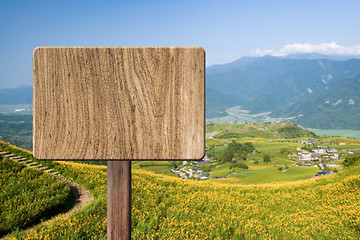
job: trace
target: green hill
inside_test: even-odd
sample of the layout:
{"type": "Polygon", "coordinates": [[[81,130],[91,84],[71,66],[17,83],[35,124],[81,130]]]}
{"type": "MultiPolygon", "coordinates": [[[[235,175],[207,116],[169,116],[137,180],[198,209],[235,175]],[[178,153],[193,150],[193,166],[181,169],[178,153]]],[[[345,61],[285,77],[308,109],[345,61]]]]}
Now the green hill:
{"type": "MultiPolygon", "coordinates": [[[[73,205],[73,197],[69,187],[64,181],[58,179],[46,172],[41,171],[34,167],[30,167],[0,155],[0,236],[17,229],[24,229],[46,219],[66,210],[73,205]]],[[[5,143],[1,142],[0,152],[4,150],[5,143]]],[[[11,146],[7,145],[6,151],[14,149],[11,146]]],[[[8,152],[19,152],[19,149],[15,149],[8,152]]]]}
{"type": "Polygon", "coordinates": [[[206,132],[222,132],[215,136],[220,139],[229,138],[239,138],[243,137],[258,138],[268,138],[285,139],[305,137],[312,138],[317,137],[315,134],[307,130],[303,129],[292,123],[265,124],[259,124],[261,123],[253,124],[227,124],[229,123],[221,124],[212,123],[206,125],[206,132]]]}
{"type": "Polygon", "coordinates": [[[293,121],[306,127],[321,129],[360,129],[360,123],[358,120],[360,117],[360,74],[358,76],[341,81],[341,82],[329,85],[327,89],[325,89],[310,97],[305,101],[293,104],[285,108],[273,113],[274,116],[289,117],[291,116],[296,117],[293,121]]]}

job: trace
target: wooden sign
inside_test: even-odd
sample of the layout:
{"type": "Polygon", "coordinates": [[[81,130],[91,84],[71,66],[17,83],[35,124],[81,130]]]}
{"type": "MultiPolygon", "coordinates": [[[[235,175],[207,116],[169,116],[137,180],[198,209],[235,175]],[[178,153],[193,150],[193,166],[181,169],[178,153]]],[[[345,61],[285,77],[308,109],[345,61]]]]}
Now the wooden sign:
{"type": "MultiPolygon", "coordinates": [[[[162,160],[200,159],[204,156],[205,140],[205,51],[199,47],[41,47],[34,50],[33,63],[34,80],[33,113],[34,120],[33,139],[33,152],[35,158],[42,160],[145,160],[153,159],[162,160]]],[[[108,161],[107,174],[107,235],[110,240],[131,239],[131,161],[108,161]]]]}
{"type": "Polygon", "coordinates": [[[205,92],[205,51],[199,47],[39,47],[34,50],[33,62],[34,80],[34,117],[33,150],[35,158],[42,160],[145,160],[156,159],[161,160],[200,159],[204,156],[205,92]]]}

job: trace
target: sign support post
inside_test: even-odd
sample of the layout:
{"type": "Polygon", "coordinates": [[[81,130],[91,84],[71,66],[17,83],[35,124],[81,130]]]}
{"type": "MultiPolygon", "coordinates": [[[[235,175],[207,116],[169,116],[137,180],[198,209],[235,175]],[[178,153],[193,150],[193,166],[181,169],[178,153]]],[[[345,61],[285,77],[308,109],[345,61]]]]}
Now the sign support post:
{"type": "Polygon", "coordinates": [[[131,239],[131,161],[107,161],[107,212],[108,222],[107,233],[108,239],[131,239]]]}

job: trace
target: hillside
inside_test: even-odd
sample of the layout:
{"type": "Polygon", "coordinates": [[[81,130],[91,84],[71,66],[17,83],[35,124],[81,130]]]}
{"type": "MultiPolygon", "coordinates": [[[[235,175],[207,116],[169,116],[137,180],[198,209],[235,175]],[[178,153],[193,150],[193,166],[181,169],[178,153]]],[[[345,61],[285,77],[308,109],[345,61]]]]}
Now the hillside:
{"type": "MultiPolygon", "coordinates": [[[[22,151],[21,149],[17,149],[12,146],[0,141],[0,219],[0,237],[16,229],[24,229],[37,223],[67,210],[74,205],[74,198],[69,187],[64,181],[57,178],[48,172],[43,171],[43,169],[38,168],[34,165],[24,164],[29,162],[29,159],[17,157],[15,161],[10,153],[22,151]]],[[[27,155],[24,150],[24,155],[27,155]]]]}
{"type": "Polygon", "coordinates": [[[209,118],[226,116],[227,114],[225,111],[227,108],[238,105],[239,102],[242,102],[242,99],[239,97],[224,93],[224,92],[210,88],[207,88],[206,91],[207,98],[206,101],[206,118],[209,118]]]}
{"type": "MultiPolygon", "coordinates": [[[[132,181],[132,238],[137,239],[295,239],[356,239],[360,238],[358,213],[360,206],[357,200],[360,193],[360,166],[353,166],[333,176],[277,184],[243,185],[223,184],[221,180],[210,182],[185,181],[178,178],[160,175],[141,170],[133,170],[132,181]]],[[[94,201],[86,208],[65,219],[59,219],[54,223],[48,226],[44,226],[26,235],[19,233],[12,234],[18,239],[46,239],[50,236],[54,239],[106,239],[106,167],[92,166],[78,163],[58,162],[58,169],[63,175],[74,179],[91,190],[95,197],[94,201]]]]}
{"type": "Polygon", "coordinates": [[[303,129],[292,123],[266,124],[217,124],[214,123],[206,125],[206,132],[221,132],[215,138],[238,138],[242,137],[253,138],[263,138],[272,139],[270,138],[285,139],[305,137],[312,138],[317,137],[315,134],[307,130],[303,129]]]}
{"type": "Polygon", "coordinates": [[[356,77],[345,79],[343,81],[332,84],[312,97],[302,102],[296,103],[274,112],[272,116],[289,117],[296,117],[293,121],[298,124],[300,124],[305,127],[309,127],[321,129],[360,129],[360,123],[358,120],[360,117],[360,75],[356,76],[356,77]]]}

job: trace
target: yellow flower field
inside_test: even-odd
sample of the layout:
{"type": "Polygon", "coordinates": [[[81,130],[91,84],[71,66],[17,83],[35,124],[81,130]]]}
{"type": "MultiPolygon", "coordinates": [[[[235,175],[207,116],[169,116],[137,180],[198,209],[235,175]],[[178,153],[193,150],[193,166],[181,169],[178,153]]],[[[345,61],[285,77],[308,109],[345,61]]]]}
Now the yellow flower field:
{"type": "MultiPolygon", "coordinates": [[[[286,183],[255,185],[234,185],[217,182],[207,182],[185,181],[178,178],[160,175],[142,170],[133,170],[132,183],[132,239],[139,239],[360,239],[360,167],[356,166],[332,176],[286,183]]],[[[106,239],[106,167],[92,166],[82,164],[60,162],[59,171],[68,178],[72,178],[92,191],[95,199],[89,206],[68,218],[59,220],[50,226],[43,227],[27,235],[15,234],[9,239],[106,239]]]]}

